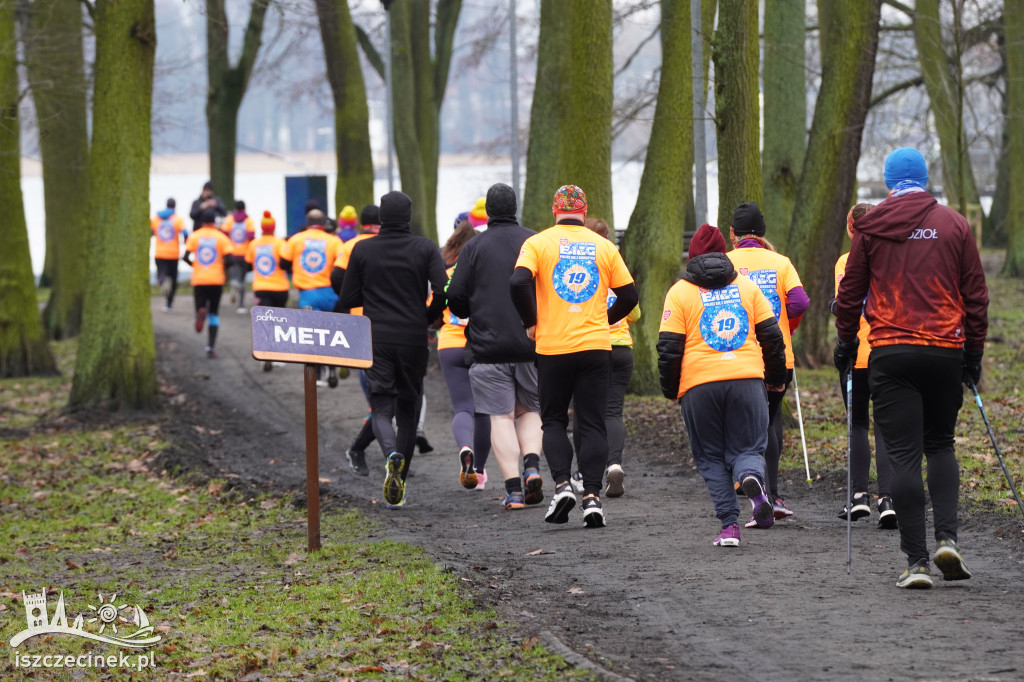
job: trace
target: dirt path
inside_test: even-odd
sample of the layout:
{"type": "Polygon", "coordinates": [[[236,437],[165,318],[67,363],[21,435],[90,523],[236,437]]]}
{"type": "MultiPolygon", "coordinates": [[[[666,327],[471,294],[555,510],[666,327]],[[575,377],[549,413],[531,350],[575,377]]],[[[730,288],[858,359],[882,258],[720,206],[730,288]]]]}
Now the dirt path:
{"type": "MultiPolygon", "coordinates": [[[[567,528],[542,523],[546,504],[515,513],[501,512],[497,467],[486,491],[464,491],[459,485],[446,388],[435,366],[427,377],[428,415],[426,430],[436,452],[414,458],[405,510],[390,513],[379,504],[383,459],[378,449],[367,453],[372,469],[368,479],[352,475],[342,459],[367,409],[354,375],[335,390],[319,389],[321,476],[330,479],[322,491],[337,503],[359,507],[385,525],[387,537],[419,544],[465,579],[469,591],[530,633],[550,642],[560,641],[615,677],[692,680],[854,680],[1018,680],[1024,678],[1023,598],[1024,538],[1011,520],[1000,529],[986,518],[964,518],[960,541],[975,578],[922,592],[898,590],[893,583],[905,564],[895,532],[880,531],[865,521],[855,525],[852,577],[845,571],[845,524],[836,517],[844,492],[823,481],[811,488],[796,480],[790,487],[789,501],[798,514],[768,531],[745,531],[738,550],[712,547],[717,527],[703,483],[689,468],[644,464],[644,453],[626,451],[626,497],[606,501],[607,529],[585,530],[578,509],[567,528]]],[[[209,438],[209,462],[226,474],[275,491],[302,490],[304,478],[302,374],[299,366],[278,367],[267,375],[250,356],[249,316],[223,313],[218,360],[206,360],[201,338],[191,329],[190,299],[182,297],[174,314],[161,314],[157,298],[153,305],[161,376],[202,428],[220,431],[209,438]]],[[[545,486],[550,495],[551,480],[545,468],[545,486]]]]}

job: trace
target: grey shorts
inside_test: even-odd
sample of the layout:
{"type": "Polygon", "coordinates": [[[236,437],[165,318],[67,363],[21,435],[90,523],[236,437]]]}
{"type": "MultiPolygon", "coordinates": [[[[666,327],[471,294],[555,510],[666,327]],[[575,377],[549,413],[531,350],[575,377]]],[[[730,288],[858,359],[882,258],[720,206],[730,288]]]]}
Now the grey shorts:
{"type": "Polygon", "coordinates": [[[517,403],[532,412],[539,412],[539,403],[537,383],[537,369],[533,362],[519,362],[521,363],[472,364],[469,373],[474,401],[474,409],[477,413],[492,415],[513,414],[517,403]]]}

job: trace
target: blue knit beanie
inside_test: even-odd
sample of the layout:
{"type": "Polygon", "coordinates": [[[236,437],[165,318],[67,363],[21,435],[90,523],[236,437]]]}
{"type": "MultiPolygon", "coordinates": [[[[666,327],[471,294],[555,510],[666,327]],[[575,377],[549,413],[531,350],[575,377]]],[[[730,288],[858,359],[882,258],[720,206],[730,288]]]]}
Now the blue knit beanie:
{"type": "Polygon", "coordinates": [[[928,173],[926,161],[921,153],[913,148],[903,147],[895,150],[889,154],[885,161],[884,170],[884,180],[887,188],[894,189],[899,182],[908,181],[924,188],[928,181],[928,173]]]}

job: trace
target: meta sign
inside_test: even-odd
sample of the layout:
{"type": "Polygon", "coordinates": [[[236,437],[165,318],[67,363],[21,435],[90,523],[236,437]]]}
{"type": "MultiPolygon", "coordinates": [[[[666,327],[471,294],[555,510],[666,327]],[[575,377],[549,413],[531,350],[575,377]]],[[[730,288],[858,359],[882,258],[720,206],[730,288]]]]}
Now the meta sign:
{"type": "Polygon", "coordinates": [[[372,355],[370,321],[367,317],[306,310],[264,307],[252,307],[252,355],[256,360],[341,366],[366,369],[372,365],[372,355]]]}

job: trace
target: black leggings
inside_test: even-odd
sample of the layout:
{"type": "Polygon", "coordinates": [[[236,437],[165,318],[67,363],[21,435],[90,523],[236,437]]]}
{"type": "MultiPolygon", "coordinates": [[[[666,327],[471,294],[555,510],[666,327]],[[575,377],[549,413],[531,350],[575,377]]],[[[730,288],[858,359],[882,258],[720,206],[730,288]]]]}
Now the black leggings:
{"type": "Polygon", "coordinates": [[[371,421],[374,433],[385,457],[394,451],[404,455],[404,465],[401,474],[405,480],[414,452],[418,414],[422,402],[421,398],[429,351],[425,346],[408,346],[391,344],[373,343],[374,364],[365,371],[370,392],[371,421]],[[398,431],[392,425],[393,417],[398,431]]]}
{"type": "Polygon", "coordinates": [[[201,308],[206,308],[207,316],[208,346],[214,348],[219,328],[219,305],[222,294],[222,285],[194,285],[193,290],[195,307],[198,312],[201,308]]]}
{"type": "Polygon", "coordinates": [[[773,501],[777,498],[781,497],[778,490],[778,474],[783,442],[783,421],[781,405],[793,377],[793,369],[788,371],[784,390],[780,392],[768,392],[769,418],[767,445],[765,453],[766,471],[766,477],[769,490],[769,498],[773,501]]]}
{"type": "Polygon", "coordinates": [[[281,308],[287,307],[289,295],[289,291],[276,291],[261,290],[253,292],[258,305],[263,306],[281,308]]]}
{"type": "Polygon", "coordinates": [[[573,448],[567,433],[569,404],[575,399],[575,412],[579,433],[578,468],[583,477],[584,492],[596,494],[600,492],[608,456],[608,444],[605,417],[607,406],[610,352],[601,350],[590,350],[558,355],[537,355],[539,398],[543,432],[543,449],[555,483],[568,481],[571,475],[573,448]]]}
{"type": "Polygon", "coordinates": [[[178,269],[178,259],[159,259],[158,257],[155,261],[158,283],[162,285],[164,279],[169,279],[170,283],[170,288],[166,298],[166,305],[169,309],[172,306],[177,287],[178,269]]]}
{"type": "MultiPolygon", "coordinates": [[[[870,401],[868,375],[869,369],[853,369],[853,378],[852,431],[850,435],[850,463],[853,493],[868,491],[871,454],[869,440],[869,409],[870,401]]],[[[878,495],[882,497],[891,496],[891,484],[892,472],[887,453],[885,442],[876,426],[874,430],[878,495]]],[[[839,379],[844,405],[847,405],[847,389],[845,375],[839,379]]]]}
{"type": "MultiPolygon", "coordinates": [[[[632,376],[634,364],[632,347],[628,346],[613,346],[610,355],[610,368],[608,388],[608,398],[605,419],[609,450],[607,466],[614,464],[621,465],[624,446],[625,430],[623,417],[624,401],[627,389],[632,376]]],[[[580,432],[575,408],[573,414],[573,443],[577,453],[580,449],[580,432]]]]}
{"type": "Polygon", "coordinates": [[[936,540],[957,538],[958,522],[959,468],[954,449],[955,426],[963,398],[961,382],[961,350],[922,346],[894,346],[872,351],[869,372],[870,391],[875,410],[875,421],[886,443],[892,470],[892,496],[901,535],[901,548],[907,556],[909,565],[928,558],[925,517],[926,502],[922,480],[922,455],[928,459],[927,480],[933,509],[936,540]]]}

